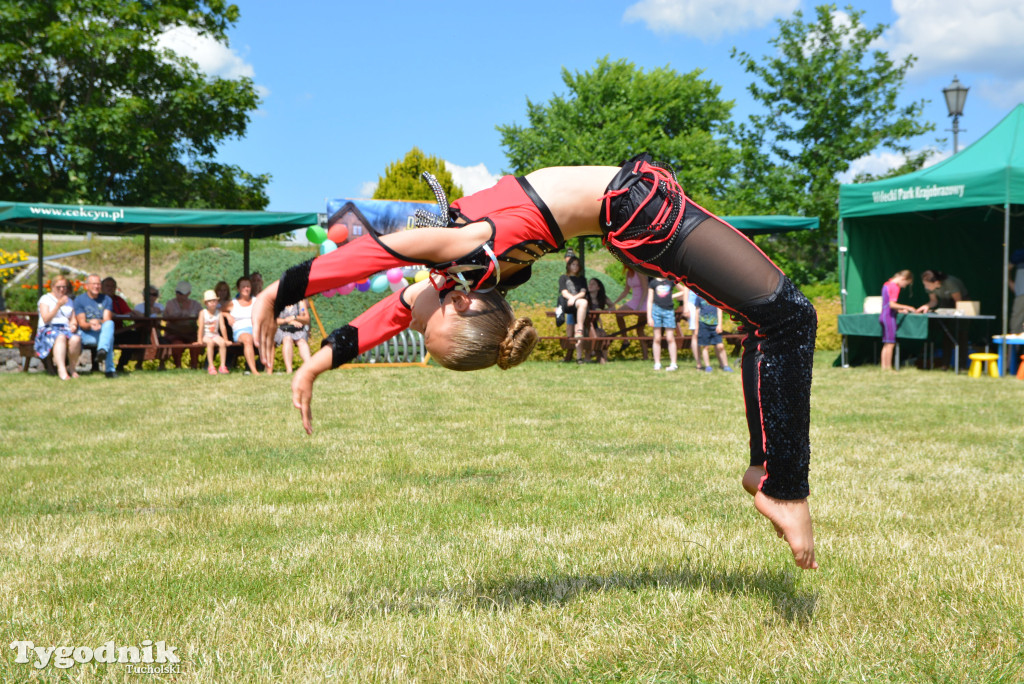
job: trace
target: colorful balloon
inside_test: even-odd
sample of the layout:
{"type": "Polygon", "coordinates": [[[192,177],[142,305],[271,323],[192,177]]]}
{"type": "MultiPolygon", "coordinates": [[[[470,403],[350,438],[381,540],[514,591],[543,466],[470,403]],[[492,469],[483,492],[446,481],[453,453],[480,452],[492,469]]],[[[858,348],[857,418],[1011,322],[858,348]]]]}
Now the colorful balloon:
{"type": "Polygon", "coordinates": [[[327,254],[337,249],[337,245],[333,242],[326,239],[320,243],[319,253],[323,255],[327,254]]]}
{"type": "Polygon", "coordinates": [[[403,279],[402,268],[396,267],[388,270],[385,275],[389,283],[396,283],[403,279]]]}
{"type": "Polygon", "coordinates": [[[330,227],[327,233],[327,238],[339,245],[345,242],[348,237],[348,228],[343,224],[339,223],[330,227]]]}
{"type": "Polygon", "coordinates": [[[311,225],[306,230],[306,237],[309,242],[313,244],[322,244],[327,238],[327,233],[323,228],[318,225],[311,225]]]}
{"type": "Polygon", "coordinates": [[[414,278],[414,282],[420,282],[426,279],[429,275],[429,269],[421,269],[416,272],[414,278]]]}
{"type": "Polygon", "coordinates": [[[356,289],[361,292],[367,292],[370,288],[370,282],[367,280],[363,280],[363,281],[356,283],[356,289]]]}
{"type": "Polygon", "coordinates": [[[338,294],[343,295],[347,295],[356,289],[356,283],[349,283],[338,288],[338,294]]]}
{"type": "Polygon", "coordinates": [[[388,279],[386,275],[381,274],[376,276],[371,280],[370,287],[371,290],[376,293],[380,293],[388,290],[388,279]]]}
{"type": "Polygon", "coordinates": [[[389,282],[389,286],[392,292],[399,292],[407,286],[407,283],[404,278],[394,282],[389,282]]]}
{"type": "Polygon", "coordinates": [[[331,289],[325,291],[321,293],[321,295],[327,298],[331,298],[335,296],[338,292],[337,289],[331,289]]]}

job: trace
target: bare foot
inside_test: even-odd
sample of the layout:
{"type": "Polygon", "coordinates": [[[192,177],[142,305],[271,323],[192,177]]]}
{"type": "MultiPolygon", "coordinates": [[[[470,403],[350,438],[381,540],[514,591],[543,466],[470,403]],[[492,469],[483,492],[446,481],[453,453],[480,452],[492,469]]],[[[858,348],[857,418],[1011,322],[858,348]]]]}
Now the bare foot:
{"type": "Polygon", "coordinates": [[[772,522],[778,536],[786,541],[790,545],[796,564],[803,569],[817,569],[818,565],[815,560],[814,553],[813,528],[807,500],[783,500],[773,498],[758,490],[754,496],[754,504],[758,511],[772,522]]]}

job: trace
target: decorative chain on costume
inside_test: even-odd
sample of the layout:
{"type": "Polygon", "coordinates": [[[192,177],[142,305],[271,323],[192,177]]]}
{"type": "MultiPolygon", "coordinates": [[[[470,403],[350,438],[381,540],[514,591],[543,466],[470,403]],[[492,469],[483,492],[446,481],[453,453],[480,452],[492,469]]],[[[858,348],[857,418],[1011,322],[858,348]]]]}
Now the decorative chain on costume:
{"type": "MultiPolygon", "coordinates": [[[[652,162],[649,155],[643,154],[627,162],[613,180],[602,200],[603,204],[601,215],[604,230],[603,241],[606,248],[622,262],[633,267],[656,262],[679,240],[684,239],[686,230],[679,230],[687,199],[672,170],[652,162]],[[630,252],[643,253],[642,260],[630,252]]],[[[648,275],[664,275],[658,273],[648,275]]]]}
{"type": "Polygon", "coordinates": [[[449,204],[445,192],[434,175],[428,172],[422,172],[422,176],[430,186],[436,198],[439,208],[439,214],[434,214],[422,209],[415,210],[415,227],[446,227],[451,226],[449,210],[449,204]]]}

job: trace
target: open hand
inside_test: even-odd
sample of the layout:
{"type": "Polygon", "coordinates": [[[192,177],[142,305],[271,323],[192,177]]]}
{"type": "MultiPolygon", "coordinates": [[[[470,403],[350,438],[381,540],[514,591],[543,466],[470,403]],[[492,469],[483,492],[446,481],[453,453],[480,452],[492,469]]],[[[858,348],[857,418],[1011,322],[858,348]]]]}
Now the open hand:
{"type": "Polygon", "coordinates": [[[312,425],[311,402],[314,382],[316,377],[315,373],[309,371],[306,363],[296,371],[291,384],[293,405],[300,413],[303,427],[307,434],[312,435],[312,425]]]}

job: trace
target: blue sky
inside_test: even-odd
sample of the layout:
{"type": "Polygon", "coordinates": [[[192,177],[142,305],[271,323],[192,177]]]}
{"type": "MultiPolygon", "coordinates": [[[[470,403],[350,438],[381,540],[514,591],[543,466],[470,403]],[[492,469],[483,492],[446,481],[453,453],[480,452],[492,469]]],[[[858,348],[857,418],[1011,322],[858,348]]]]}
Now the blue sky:
{"type": "MultiPolygon", "coordinates": [[[[733,46],[758,57],[769,54],[778,18],[789,18],[796,9],[812,18],[814,4],[797,0],[564,0],[501,2],[331,2],[308,0],[235,0],[242,15],[224,48],[181,33],[165,43],[197,60],[209,74],[251,76],[263,94],[263,102],[252,118],[246,138],[224,142],[219,158],[255,173],[271,173],[269,210],[324,212],[327,198],[367,197],[384,169],[414,146],[445,160],[467,192],[487,186],[508,167],[496,125],[525,122],[526,101],[545,102],[553,95],[566,93],[560,70],[589,71],[600,57],[624,58],[645,69],[668,66],[680,73],[702,68],[705,77],[722,87],[722,99],[735,100],[734,119],[741,121],[758,109],[745,91],[751,79],[728,54],[733,46]]],[[[960,149],[980,137],[1024,98],[1024,5],[1017,0],[894,0],[857,3],[867,25],[889,24],[881,45],[896,57],[910,53],[920,58],[905,84],[904,101],[929,99],[925,115],[939,130],[914,142],[918,147],[935,146],[937,137],[947,138],[940,159],[952,151],[950,125],[941,90],[956,74],[970,90],[961,124],[960,149]]],[[[880,149],[856,168],[877,171],[898,161],[880,149]]]]}

